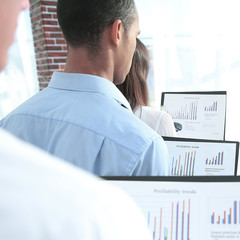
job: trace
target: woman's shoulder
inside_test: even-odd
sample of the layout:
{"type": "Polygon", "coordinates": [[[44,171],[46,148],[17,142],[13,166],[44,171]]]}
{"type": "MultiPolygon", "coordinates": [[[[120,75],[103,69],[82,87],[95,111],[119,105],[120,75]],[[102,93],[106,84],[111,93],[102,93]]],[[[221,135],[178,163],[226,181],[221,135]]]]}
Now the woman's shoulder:
{"type": "Polygon", "coordinates": [[[172,117],[166,111],[158,109],[155,109],[151,107],[147,106],[142,106],[137,109],[137,113],[135,110],[135,115],[136,115],[142,120],[146,123],[153,129],[163,136],[174,136],[176,135],[176,131],[174,125],[172,117]]]}
{"type": "Polygon", "coordinates": [[[166,114],[168,115],[168,113],[159,109],[155,109],[149,106],[142,106],[141,109],[142,107],[142,112],[146,114],[148,114],[159,118],[166,114]]]}

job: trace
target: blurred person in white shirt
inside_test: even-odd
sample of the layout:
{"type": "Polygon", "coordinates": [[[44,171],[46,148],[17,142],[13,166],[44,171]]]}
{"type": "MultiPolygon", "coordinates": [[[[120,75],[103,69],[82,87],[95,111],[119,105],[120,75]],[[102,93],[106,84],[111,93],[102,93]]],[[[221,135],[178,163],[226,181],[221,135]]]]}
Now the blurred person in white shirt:
{"type": "MultiPolygon", "coordinates": [[[[22,239],[26,240],[39,239],[55,239],[59,240],[63,239],[100,240],[130,240],[135,239],[146,240],[150,240],[150,236],[143,215],[132,199],[120,190],[99,179],[40,150],[20,140],[1,129],[0,130],[0,219],[0,239],[22,239]]],[[[27,8],[28,4],[28,0],[0,0],[0,71],[5,67],[7,60],[8,49],[13,41],[19,12],[27,8]]]]}

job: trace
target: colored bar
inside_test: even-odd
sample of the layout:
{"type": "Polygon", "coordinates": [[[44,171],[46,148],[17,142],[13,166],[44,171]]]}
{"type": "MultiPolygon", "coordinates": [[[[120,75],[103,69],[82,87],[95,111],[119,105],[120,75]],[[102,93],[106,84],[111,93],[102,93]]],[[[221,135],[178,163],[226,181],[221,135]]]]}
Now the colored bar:
{"type": "Polygon", "coordinates": [[[192,170],[192,176],[194,176],[195,163],[196,151],[194,153],[193,165],[192,170]]]}
{"type": "Polygon", "coordinates": [[[153,236],[153,240],[155,240],[156,232],[156,217],[154,217],[154,227],[153,236]]]}
{"type": "Polygon", "coordinates": [[[172,204],[172,209],[171,214],[172,212],[171,217],[171,240],[172,240],[173,234],[173,201],[172,204]]]}
{"type": "Polygon", "coordinates": [[[214,211],[212,215],[211,223],[214,224],[214,214],[215,216],[214,211]]]}
{"type": "Polygon", "coordinates": [[[198,106],[196,101],[196,105],[195,116],[195,120],[197,120],[197,114],[198,106]]]}
{"type": "Polygon", "coordinates": [[[179,155],[179,159],[178,168],[177,176],[179,176],[180,172],[180,165],[181,155],[179,155]]]}
{"type": "Polygon", "coordinates": [[[183,173],[184,171],[184,177],[185,175],[186,163],[187,153],[185,153],[185,159],[184,168],[183,173]]]}
{"type": "Polygon", "coordinates": [[[184,238],[184,217],[185,205],[185,201],[183,201],[183,205],[182,218],[182,238],[181,239],[183,240],[184,238]]]}
{"type": "Polygon", "coordinates": [[[189,175],[187,176],[191,176],[191,171],[192,165],[192,161],[193,157],[192,159],[193,152],[191,152],[190,163],[189,171],[189,175]]]}
{"type": "Polygon", "coordinates": [[[176,177],[176,172],[177,164],[177,160],[176,158],[175,169],[174,174],[176,177]]]}
{"type": "Polygon", "coordinates": [[[174,163],[174,158],[173,156],[172,165],[172,170],[171,175],[173,175],[174,163]]]}
{"type": "Polygon", "coordinates": [[[234,224],[237,224],[237,201],[234,201],[234,224]]]}
{"type": "Polygon", "coordinates": [[[231,224],[231,207],[228,215],[228,224],[231,224]]]}
{"type": "Polygon", "coordinates": [[[159,240],[161,240],[161,236],[162,224],[162,207],[160,210],[160,222],[159,235],[159,240]]]}
{"type": "Polygon", "coordinates": [[[183,166],[181,164],[180,175],[181,176],[183,176],[183,166]]]}
{"type": "Polygon", "coordinates": [[[176,238],[174,239],[178,240],[178,223],[179,209],[179,202],[177,203],[176,214],[176,238]]]}
{"type": "Polygon", "coordinates": [[[191,107],[190,113],[191,117],[190,118],[192,121],[194,118],[194,104],[192,103],[190,103],[190,109],[191,107]]]}
{"type": "Polygon", "coordinates": [[[189,163],[189,154],[188,152],[187,162],[186,175],[187,177],[189,163]]]}
{"type": "Polygon", "coordinates": [[[165,226],[164,231],[164,240],[167,240],[168,236],[168,230],[165,226]]]}
{"type": "Polygon", "coordinates": [[[230,207],[230,225],[232,223],[231,218],[232,220],[232,209],[230,207]]]}
{"type": "Polygon", "coordinates": [[[189,238],[190,234],[189,235],[190,231],[190,198],[189,200],[188,213],[187,229],[187,240],[190,240],[190,236],[189,238]]]}

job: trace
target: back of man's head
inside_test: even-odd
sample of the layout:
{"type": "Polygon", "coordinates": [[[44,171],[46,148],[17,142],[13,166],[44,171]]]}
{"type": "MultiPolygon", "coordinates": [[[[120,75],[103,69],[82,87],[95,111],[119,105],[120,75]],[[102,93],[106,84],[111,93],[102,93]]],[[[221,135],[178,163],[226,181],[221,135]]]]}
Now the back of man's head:
{"type": "Polygon", "coordinates": [[[93,51],[97,51],[100,45],[99,41],[104,30],[108,25],[112,24],[115,20],[119,19],[122,21],[125,31],[129,31],[128,30],[136,17],[136,10],[134,0],[58,0],[57,11],[58,18],[59,24],[62,30],[68,44],[73,47],[78,47],[83,46],[88,48],[93,51]]]}

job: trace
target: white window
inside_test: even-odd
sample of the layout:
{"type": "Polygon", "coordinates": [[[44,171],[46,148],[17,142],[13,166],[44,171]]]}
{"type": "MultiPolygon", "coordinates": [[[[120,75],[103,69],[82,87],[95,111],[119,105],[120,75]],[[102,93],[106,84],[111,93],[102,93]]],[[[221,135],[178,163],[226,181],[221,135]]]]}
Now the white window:
{"type": "Polygon", "coordinates": [[[151,67],[148,81],[150,100],[150,105],[156,108],[160,108],[160,102],[161,92],[166,91],[227,91],[226,139],[240,141],[239,112],[240,94],[239,90],[240,84],[240,0],[136,0],[136,4],[138,9],[141,33],[140,38],[148,47],[151,51],[152,59],[151,67]]]}

